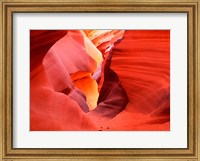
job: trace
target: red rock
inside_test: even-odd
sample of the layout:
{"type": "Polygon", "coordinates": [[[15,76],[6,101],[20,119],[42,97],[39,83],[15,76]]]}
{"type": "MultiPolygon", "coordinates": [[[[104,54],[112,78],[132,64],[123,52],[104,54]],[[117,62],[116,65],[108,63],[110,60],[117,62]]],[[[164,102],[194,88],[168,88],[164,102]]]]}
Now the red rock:
{"type": "Polygon", "coordinates": [[[145,131],[160,130],[170,130],[170,30],[127,30],[124,34],[124,30],[87,30],[83,31],[73,30],[68,31],[40,30],[32,30],[30,33],[31,74],[30,81],[31,88],[30,95],[30,103],[31,107],[30,116],[31,116],[30,123],[31,130],[36,131],[51,130],[55,131],[66,130],[141,130],[145,131]]]}

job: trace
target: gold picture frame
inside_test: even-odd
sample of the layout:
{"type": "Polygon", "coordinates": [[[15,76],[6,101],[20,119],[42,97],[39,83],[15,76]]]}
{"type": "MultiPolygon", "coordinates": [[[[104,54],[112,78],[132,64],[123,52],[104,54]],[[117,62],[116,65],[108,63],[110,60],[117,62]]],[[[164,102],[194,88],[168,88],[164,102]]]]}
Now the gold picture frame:
{"type": "Polygon", "coordinates": [[[131,160],[142,161],[140,160],[151,161],[171,160],[178,161],[196,161],[200,160],[200,108],[200,44],[200,31],[198,30],[200,27],[200,0],[116,0],[75,0],[77,1],[69,0],[1,0],[0,4],[1,12],[1,16],[0,18],[1,24],[0,28],[1,32],[0,47],[1,51],[0,56],[0,71],[1,75],[0,86],[1,91],[0,100],[0,160],[7,161],[56,161],[83,160],[87,161],[91,160],[131,160]],[[13,13],[17,13],[19,12],[23,13],[34,12],[43,12],[47,13],[54,12],[111,12],[127,12],[166,13],[187,13],[188,19],[188,147],[184,149],[179,148],[171,149],[120,149],[38,149],[24,149],[13,148],[12,143],[13,139],[12,132],[13,125],[12,120],[12,76],[12,63],[13,59],[12,52],[12,44],[13,46],[12,35],[13,25],[12,21],[13,13]]]}

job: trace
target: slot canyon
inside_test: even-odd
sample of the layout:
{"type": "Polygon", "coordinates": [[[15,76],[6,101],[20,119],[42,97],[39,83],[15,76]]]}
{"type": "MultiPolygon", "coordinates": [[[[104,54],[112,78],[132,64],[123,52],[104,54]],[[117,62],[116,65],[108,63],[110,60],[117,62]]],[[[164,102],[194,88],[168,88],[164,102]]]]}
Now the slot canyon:
{"type": "Polygon", "coordinates": [[[170,30],[30,30],[30,130],[34,131],[170,131],[170,30]]]}

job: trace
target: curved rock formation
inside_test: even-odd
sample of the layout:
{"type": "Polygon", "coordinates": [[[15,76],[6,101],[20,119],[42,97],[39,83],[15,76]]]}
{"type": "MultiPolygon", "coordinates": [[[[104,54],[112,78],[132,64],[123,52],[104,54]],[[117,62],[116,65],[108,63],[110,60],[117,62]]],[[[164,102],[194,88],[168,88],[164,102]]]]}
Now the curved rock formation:
{"type": "Polygon", "coordinates": [[[170,126],[170,30],[164,30],[82,30],[57,31],[55,30],[33,30],[30,32],[31,38],[30,44],[31,54],[31,75],[30,79],[31,89],[30,93],[31,101],[31,121],[30,119],[31,130],[130,130],[169,130],[170,126]]]}

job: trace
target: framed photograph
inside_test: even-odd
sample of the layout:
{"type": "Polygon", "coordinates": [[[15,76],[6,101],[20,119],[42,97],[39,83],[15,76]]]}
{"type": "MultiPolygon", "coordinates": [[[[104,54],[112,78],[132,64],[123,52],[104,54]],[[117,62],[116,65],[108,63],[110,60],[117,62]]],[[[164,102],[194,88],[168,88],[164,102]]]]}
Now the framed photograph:
{"type": "Polygon", "coordinates": [[[1,51],[0,55],[1,73],[0,87],[2,92],[0,99],[1,106],[0,119],[0,143],[1,147],[0,160],[7,161],[41,161],[45,160],[49,161],[90,160],[144,160],[152,161],[159,160],[196,161],[200,160],[200,145],[199,120],[200,112],[199,108],[200,72],[200,48],[199,44],[200,34],[198,30],[200,18],[200,0],[194,0],[154,0],[150,1],[144,0],[126,0],[122,1],[116,0],[103,1],[81,0],[74,1],[68,0],[2,0],[1,5],[1,51]]]}

